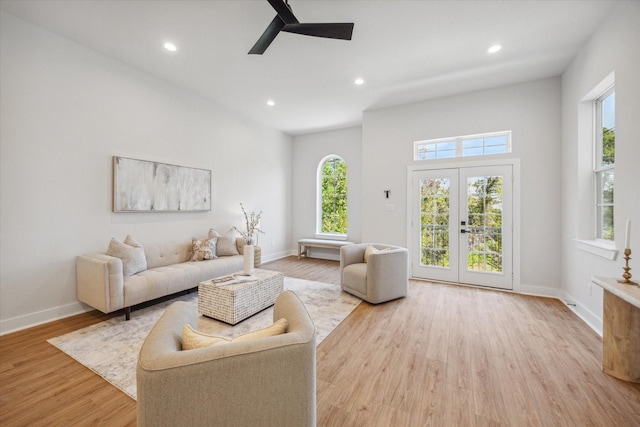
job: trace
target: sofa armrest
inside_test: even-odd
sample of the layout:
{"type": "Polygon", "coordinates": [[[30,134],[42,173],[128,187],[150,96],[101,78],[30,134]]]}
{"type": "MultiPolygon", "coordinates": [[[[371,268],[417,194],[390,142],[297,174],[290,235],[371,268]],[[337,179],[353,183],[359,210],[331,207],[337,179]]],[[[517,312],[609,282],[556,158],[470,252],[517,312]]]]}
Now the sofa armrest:
{"type": "Polygon", "coordinates": [[[103,254],[96,253],[77,257],[76,271],[77,275],[77,299],[105,313],[109,313],[124,308],[124,282],[123,267],[121,259],[103,254]]]}

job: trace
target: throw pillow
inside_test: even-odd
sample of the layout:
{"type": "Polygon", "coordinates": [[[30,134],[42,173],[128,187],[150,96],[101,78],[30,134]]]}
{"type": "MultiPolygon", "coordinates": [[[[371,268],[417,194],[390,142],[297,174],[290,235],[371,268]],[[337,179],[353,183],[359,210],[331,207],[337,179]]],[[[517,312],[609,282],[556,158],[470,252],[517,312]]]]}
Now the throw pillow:
{"type": "Polygon", "coordinates": [[[147,269],[147,263],[143,247],[132,237],[129,234],[122,243],[114,238],[111,239],[106,254],[110,256],[116,257],[121,259],[123,264],[123,274],[127,277],[147,269]]]}
{"type": "Polygon", "coordinates": [[[231,229],[222,236],[216,231],[214,229],[210,229],[209,234],[209,238],[218,237],[217,244],[216,252],[217,256],[226,256],[239,255],[238,249],[236,243],[237,234],[236,234],[235,230],[231,229]]]}
{"type": "Polygon", "coordinates": [[[367,263],[368,259],[371,254],[375,254],[384,251],[390,251],[390,248],[385,248],[381,250],[380,250],[369,244],[366,248],[364,256],[364,262],[367,263]]]}
{"type": "Polygon", "coordinates": [[[212,346],[231,342],[231,340],[227,338],[208,334],[194,330],[188,323],[183,326],[182,337],[182,350],[188,350],[212,346]]]}
{"type": "Polygon", "coordinates": [[[183,350],[189,350],[199,348],[208,347],[231,343],[251,340],[279,335],[286,332],[288,325],[288,321],[283,317],[269,326],[258,330],[245,333],[233,339],[208,334],[194,330],[188,323],[183,326],[182,347],[183,350]]]}
{"type": "Polygon", "coordinates": [[[192,242],[193,254],[190,261],[196,261],[209,260],[217,258],[216,251],[217,242],[218,238],[216,237],[205,240],[200,240],[193,237],[192,242]]]}
{"type": "Polygon", "coordinates": [[[258,330],[245,333],[236,337],[232,340],[233,342],[244,341],[268,337],[282,334],[286,332],[288,326],[288,322],[285,318],[281,318],[269,326],[258,330]]]}

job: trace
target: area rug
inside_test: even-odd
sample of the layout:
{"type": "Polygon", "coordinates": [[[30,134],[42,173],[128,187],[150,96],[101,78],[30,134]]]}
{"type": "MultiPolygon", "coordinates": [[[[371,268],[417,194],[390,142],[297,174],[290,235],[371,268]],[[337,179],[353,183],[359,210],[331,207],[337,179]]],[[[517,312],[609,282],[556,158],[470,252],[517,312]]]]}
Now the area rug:
{"type": "MultiPolygon", "coordinates": [[[[131,313],[131,320],[127,321],[121,316],[48,340],[53,345],[96,373],[134,399],[136,398],[136,367],[138,354],[144,340],[155,323],[170,304],[176,301],[187,301],[197,310],[197,291],[131,313]]],[[[336,285],[285,277],[284,288],[295,292],[304,304],[314,322],[317,332],[316,341],[318,345],[362,300],[341,291],[340,287],[336,285]]],[[[234,326],[203,316],[198,317],[198,329],[208,333],[231,337],[272,324],[273,307],[270,307],[245,320],[234,326]]]]}

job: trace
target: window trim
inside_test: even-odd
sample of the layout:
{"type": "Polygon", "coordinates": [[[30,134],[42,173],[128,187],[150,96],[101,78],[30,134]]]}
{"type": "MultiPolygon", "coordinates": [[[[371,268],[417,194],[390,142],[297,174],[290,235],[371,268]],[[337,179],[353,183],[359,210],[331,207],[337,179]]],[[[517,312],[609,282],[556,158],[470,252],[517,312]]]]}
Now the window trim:
{"type": "Polygon", "coordinates": [[[578,231],[577,236],[574,240],[578,249],[609,260],[616,260],[618,251],[615,241],[596,239],[597,218],[596,213],[596,179],[594,171],[596,163],[596,151],[594,142],[596,137],[596,112],[593,103],[615,85],[615,71],[612,71],[597,84],[579,101],[578,110],[578,130],[579,146],[586,151],[590,150],[590,159],[581,158],[578,165],[581,178],[578,183],[578,191],[581,196],[580,208],[591,213],[582,218],[578,218],[578,231]]]}
{"type": "MultiPolygon", "coordinates": [[[[482,158],[490,156],[496,156],[508,154],[512,152],[512,130],[507,130],[505,131],[500,131],[451,137],[414,141],[413,160],[421,162],[428,161],[475,157],[482,158]],[[499,136],[506,136],[506,144],[504,153],[474,155],[464,156],[464,142],[469,140],[478,139],[485,139],[499,136]],[[430,159],[423,159],[419,158],[419,148],[426,145],[436,145],[447,142],[455,142],[455,155],[451,157],[445,157],[430,159]]],[[[482,148],[487,147],[483,144],[482,148]]]]}
{"type": "MultiPolygon", "coordinates": [[[[339,159],[346,164],[344,158],[336,154],[330,154],[321,159],[317,166],[316,181],[316,221],[315,238],[346,241],[348,237],[348,233],[330,233],[322,232],[322,173],[323,165],[328,161],[332,159],[339,159]]],[[[348,199],[348,166],[347,168],[347,201],[348,199]]],[[[347,218],[348,216],[348,204],[347,206],[347,218]]],[[[348,226],[348,220],[347,222],[347,228],[348,226]]]]}

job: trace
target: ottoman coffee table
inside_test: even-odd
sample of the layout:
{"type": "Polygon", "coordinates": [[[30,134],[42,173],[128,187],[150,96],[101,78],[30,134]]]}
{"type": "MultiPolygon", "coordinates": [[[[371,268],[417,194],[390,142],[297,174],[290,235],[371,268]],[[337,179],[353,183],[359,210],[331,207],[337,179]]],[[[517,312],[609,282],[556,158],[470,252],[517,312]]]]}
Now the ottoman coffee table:
{"type": "Polygon", "coordinates": [[[198,312],[206,316],[233,325],[274,304],[279,294],[283,292],[284,275],[280,272],[259,269],[255,269],[250,281],[240,272],[231,275],[200,282],[198,288],[198,312]]]}

